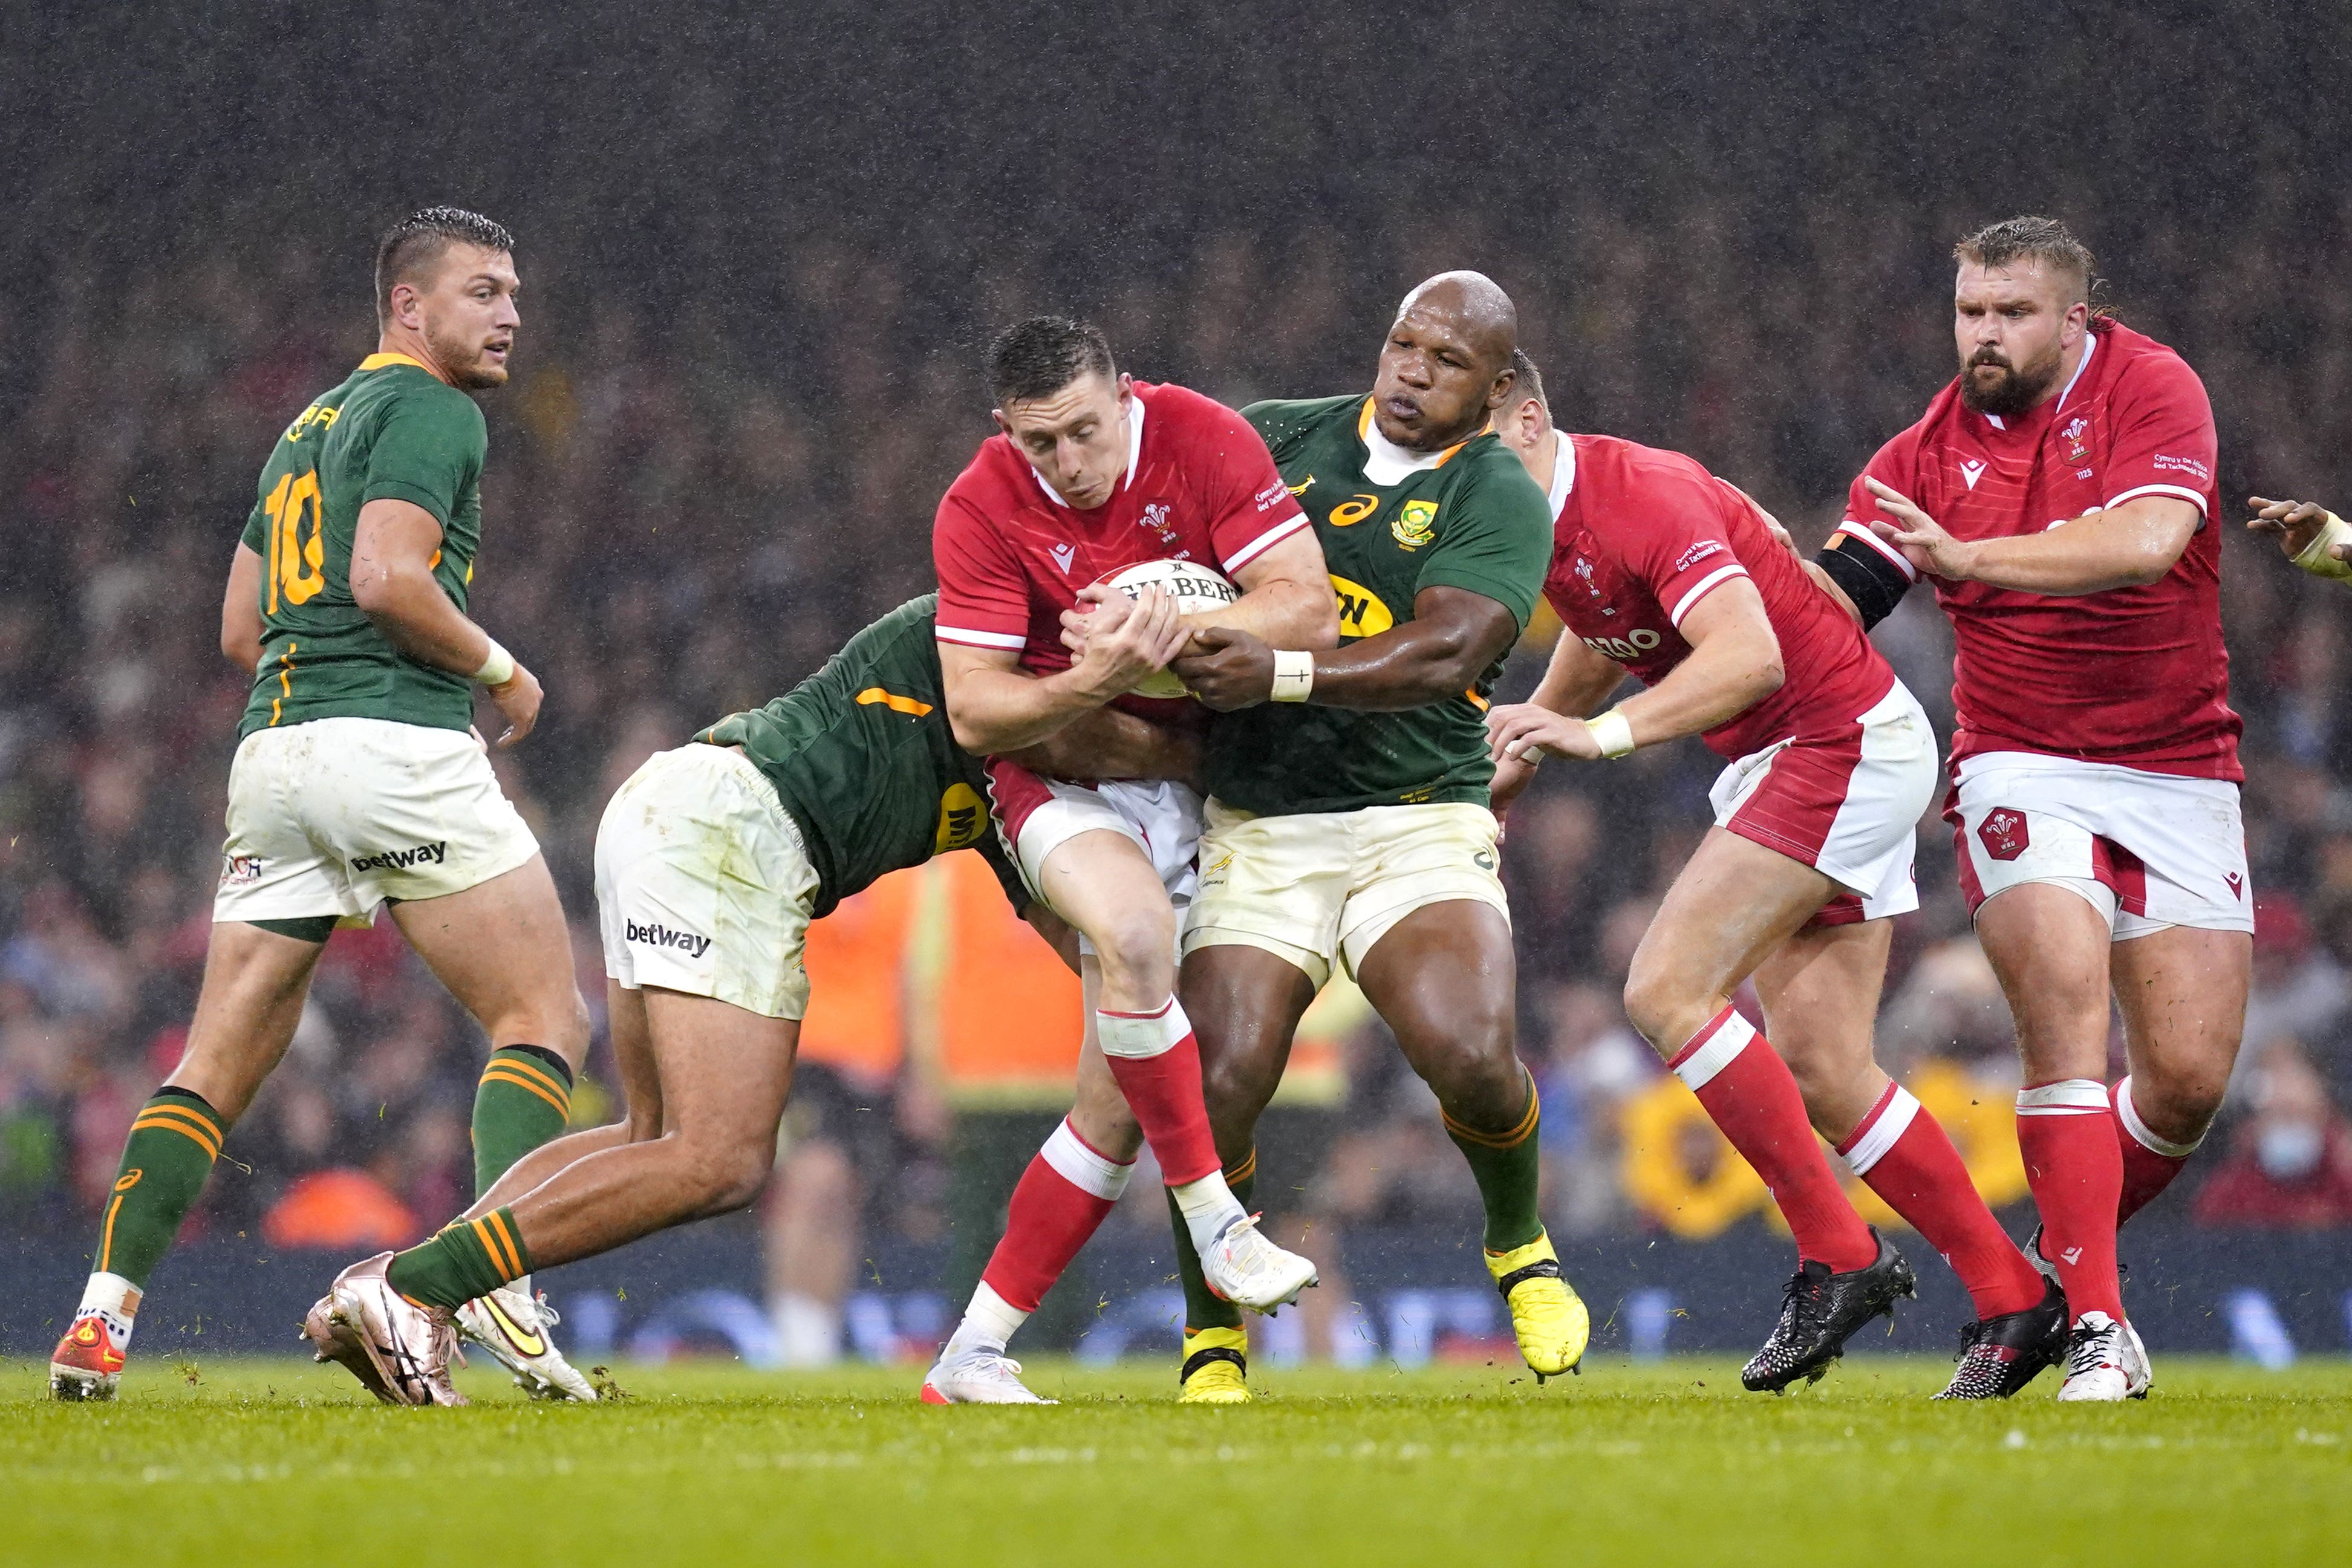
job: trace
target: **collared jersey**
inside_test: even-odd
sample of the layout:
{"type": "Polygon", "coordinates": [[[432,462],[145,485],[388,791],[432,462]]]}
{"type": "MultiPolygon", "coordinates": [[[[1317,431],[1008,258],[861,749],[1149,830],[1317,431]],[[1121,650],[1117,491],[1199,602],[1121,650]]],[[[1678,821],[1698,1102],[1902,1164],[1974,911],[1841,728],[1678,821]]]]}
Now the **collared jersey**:
{"type": "Polygon", "coordinates": [[[1544,594],[1570,633],[1654,686],[1692,652],[1680,632],[1687,614],[1706,594],[1730,581],[1752,580],[1779,642],[1785,677],[1779,689],[1704,735],[1705,744],[1727,760],[1742,758],[1794,737],[1846,730],[1892,689],[1895,674],[1852,618],[1812,582],[1795,556],[1773,538],[1739,493],[1687,456],[1612,437],[1561,434],[1552,488],[1554,554],[1544,594]]]}
{"type": "Polygon", "coordinates": [[[467,729],[473,719],[469,676],[424,664],[399,652],[356,605],[350,589],[350,565],[360,510],[371,500],[395,497],[430,512],[444,530],[432,573],[461,613],[466,609],[480,530],[479,479],[487,455],[487,426],[473,399],[403,354],[378,353],[366,358],[347,380],[312,402],[282,434],[262,474],[241,541],[261,558],[262,654],[238,733],[328,716],[364,716],[433,727],[467,729]]]}
{"type": "MultiPolygon", "coordinates": [[[[1074,509],[1055,495],[1007,434],[990,437],[941,499],[934,527],[934,557],[940,587],[939,638],[960,645],[1020,652],[1023,670],[1053,674],[1072,662],[1060,638],[1060,614],[1076,604],[1078,591],[1133,565],[1166,559],[1193,560],[1232,576],[1279,541],[1308,528],[1258,434],[1235,411],[1181,386],[1135,382],[1129,420],[1129,455],[1125,474],[1109,499],[1091,510],[1074,509]]],[[[1124,698],[1121,705],[1164,715],[1178,705],[1124,698]]]]}
{"type": "Polygon", "coordinates": [[[818,917],[886,874],[957,849],[974,848],[987,860],[1017,910],[1029,902],[990,829],[986,775],[982,762],[955,746],[946,711],[934,623],[936,596],[927,595],[906,603],[857,633],[815,674],[762,707],[729,716],[696,737],[706,743],[738,746],[771,782],[799,829],[819,882],[818,917]]]}
{"type": "Polygon", "coordinates": [[[1953,760],[1990,750],[2025,750],[2192,777],[2240,779],[2239,716],[2229,707],[2227,656],[2221,630],[2216,430],[2202,382],[2171,349],[2109,319],[2095,319],[2079,368],[2060,395],[2013,419],[1977,413],[1964,404],[1958,378],[1937,395],[1919,422],[1885,444],[1853,486],[1834,549],[1870,551],[1912,583],[1920,574],[1864,525],[1885,517],[1862,478],[1874,478],[1908,497],[1955,538],[1969,540],[2037,533],[2147,495],[2173,497],[2196,506],[2202,520],[2183,555],[2158,582],[2066,598],[1935,580],[1935,595],[1955,627],[1953,760]]]}
{"type": "MultiPolygon", "coordinates": [[[[1260,402],[1243,411],[1271,448],[1285,482],[1313,520],[1337,596],[1342,645],[1410,622],[1421,590],[1446,586],[1481,594],[1504,605],[1523,630],[1541,591],[1551,545],[1549,507],[1517,459],[1487,431],[1437,455],[1408,454],[1379,435],[1370,398],[1356,394],[1312,401],[1260,402]]],[[[1486,803],[1492,774],[1483,716],[1503,663],[1499,658],[1462,695],[1404,712],[1364,712],[1316,704],[1266,704],[1220,716],[1210,727],[1206,761],[1211,792],[1228,806],[1260,814],[1343,811],[1372,806],[1433,802],[1486,803]]]]}

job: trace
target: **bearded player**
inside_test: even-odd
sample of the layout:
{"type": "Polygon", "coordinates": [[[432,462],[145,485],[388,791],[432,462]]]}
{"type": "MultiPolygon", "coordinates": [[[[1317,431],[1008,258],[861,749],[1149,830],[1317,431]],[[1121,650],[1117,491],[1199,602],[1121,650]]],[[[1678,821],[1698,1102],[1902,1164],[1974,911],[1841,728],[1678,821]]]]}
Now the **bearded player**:
{"type": "Polygon", "coordinates": [[[2253,923],[2239,801],[2238,716],[2230,709],[2219,604],[2215,427],[2202,384],[2176,352],[2090,308],[2094,258],[2056,220],[2022,216],[1990,225],[1958,245],[1955,330],[1960,371],[1915,425],[1885,444],[1853,486],[1846,517],[1818,562],[1868,627],[1925,575],[1955,628],[1955,731],[1946,817],[1954,823],[1962,887],[2014,1017],[2027,1086],[2018,1094],[2019,1138],[2043,1228],[2034,1246],[2063,1284],[2074,1322],[2063,1399],[2116,1400],[2147,1393],[2151,1368],[2123,1312],[2116,1259],[2116,1228],[2177,1176],[2217,1113],[2241,1042],[2253,923]],[[2124,1018],[2128,1071],[2112,1089],[2105,1082],[2110,994],[2124,1018]]]}
{"type": "Polygon", "coordinates": [[[1741,494],[1684,455],[1552,427],[1538,371],[1523,353],[1496,430],[1549,496],[1555,548],[1545,595],[1566,626],[1531,702],[1490,712],[1498,800],[1517,795],[1546,752],[1599,761],[1695,735],[1729,763],[1711,793],[1716,822],[1669,891],[1633,961],[1625,992],[1626,1013],[1770,1188],[1801,1250],[1779,1323],[1742,1375],[1747,1387],[1777,1391],[1822,1375],[1853,1332],[1912,1291],[1909,1267],[1851,1207],[1811,1134],[1832,1141],[1852,1169],[1950,1260],[1976,1304],[1958,1371],[1941,1398],[2007,1397],[2064,1357],[2068,1323],[2063,1294],[2035,1270],[1977,1196],[1964,1163],[1931,1114],[1874,1064],[1871,1042],[1895,915],[1916,909],[1916,824],[1935,794],[1938,758],[1928,718],[1849,615],[1818,589],[1741,494]],[[1730,995],[1753,975],[1770,1041],[1732,1010],[1730,995]],[[1598,711],[1629,671],[1650,689],[1605,712],[1598,711]]]}
{"type": "Polygon", "coordinates": [[[1194,1031],[1175,995],[1178,911],[1192,897],[1201,801],[1188,783],[1161,777],[1086,784],[1038,774],[1006,756],[1109,704],[1174,720],[1190,701],[1153,703],[1063,645],[1063,616],[1086,605],[1094,636],[1139,636],[1163,666],[1213,625],[1310,647],[1332,642],[1336,618],[1320,547],[1256,433],[1234,411],[1180,386],[1139,382],[1118,371],[1098,330],[1063,318],[1034,318],[1006,329],[991,346],[990,382],[998,428],[941,500],[933,539],[940,588],[938,637],[948,707],[960,745],[990,756],[993,810],[1027,886],[1080,936],[1088,1011],[1078,1106],[1034,1159],[1011,1200],[1006,1232],[922,1391],[926,1402],[1028,1402],[1004,1346],[1109,1208],[1136,1151],[1136,1128],[1151,1146],[1176,1208],[1220,1298],[1261,1312],[1287,1303],[1316,1279],[1312,1264],[1267,1242],[1228,1186],[1208,1129],[1194,1031]],[[1168,558],[1216,569],[1242,591],[1233,602],[1180,616],[1173,599],[1147,588],[1134,599],[1100,584],[1126,568],[1168,558]]]}
{"type": "MultiPolygon", "coordinates": [[[[462,1217],[425,1244],[345,1269],[305,1322],[320,1358],[339,1361],[387,1403],[464,1404],[449,1379],[457,1306],[534,1269],[593,1256],[671,1226],[748,1205],[772,1163],[809,987],[802,958],[808,923],[887,873],[968,846],[990,859],[1014,905],[1073,960],[1060,922],[1035,905],[989,835],[985,772],[950,737],[935,647],[933,600],[926,595],[866,627],[807,682],[761,708],[734,715],[642,766],[608,803],[597,834],[596,875],[614,1051],[628,1102],[625,1121],[561,1138],[519,1162],[462,1217]]],[[[1144,774],[1182,767],[1191,743],[1127,714],[1086,715],[1027,760],[1041,768],[1144,774]]],[[[1076,665],[1086,679],[1117,685],[1157,667],[1139,628],[1106,633],[1076,665]]]]}
{"type": "MultiPolygon", "coordinates": [[[[1568,1287],[1537,1211],[1538,1100],[1515,1050],[1515,967],[1507,897],[1497,874],[1484,711],[1502,662],[1531,615],[1551,552],[1545,497],[1488,426],[1512,385],[1517,313],[1505,292],[1478,273],[1433,277],[1407,296],[1387,333],[1372,392],[1246,409],[1317,528],[1340,604],[1342,644],[1333,652],[1275,646],[1251,634],[1212,629],[1177,672],[1221,717],[1209,730],[1202,884],[1186,925],[1183,998],[1200,1026],[1210,1114],[1230,1179],[1244,1193],[1255,1178],[1255,1125],[1281,1077],[1297,1022],[1338,965],[1351,972],[1439,1101],[1446,1131],[1467,1160],[1483,1202],[1485,1264],[1507,1304],[1521,1353],[1540,1377],[1574,1369],[1590,1336],[1586,1311],[1568,1287]]],[[[1178,1235],[1188,1314],[1181,1380],[1186,1402],[1236,1403],[1249,1398],[1243,1321],[1212,1292],[1178,1235]]]]}
{"type": "MultiPolygon", "coordinates": [[[[561,1132],[589,1032],[559,896],[531,834],[501,791],[472,725],[474,685],[482,685],[508,720],[502,747],[529,735],[541,704],[540,683],[465,613],[480,534],[486,426],[472,394],[502,385],[520,322],[511,237],[498,224],[461,209],[436,207],[412,215],[383,235],[376,259],[377,350],[288,425],[268,464],[229,575],[222,613],[222,650],[255,677],[230,777],[227,831],[204,980],[183,1060],[134,1120],[93,1252],[94,1273],[51,1364],[51,1393],[59,1399],[108,1399],[114,1392],[146,1281],[205,1186],[226,1135],[289,1047],[325,942],[339,922],[367,923],[386,904],[406,940],[491,1039],[472,1117],[478,1192],[488,1188],[515,1160],[561,1132]]],[[[535,1393],[592,1400],[593,1389],[552,1350],[536,1298],[520,1276],[462,1303],[464,1327],[535,1393]]]]}

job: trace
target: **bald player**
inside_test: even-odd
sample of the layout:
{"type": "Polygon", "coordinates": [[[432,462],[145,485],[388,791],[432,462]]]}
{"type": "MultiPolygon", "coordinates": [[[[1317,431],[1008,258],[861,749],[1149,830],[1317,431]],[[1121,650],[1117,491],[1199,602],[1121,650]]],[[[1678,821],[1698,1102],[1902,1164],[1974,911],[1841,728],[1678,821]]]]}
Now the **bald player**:
{"type": "MultiPolygon", "coordinates": [[[[1509,1307],[1522,1354],[1545,1376],[1573,1369],[1589,1335],[1586,1310],[1566,1285],[1537,1211],[1537,1096],[1515,1050],[1515,967],[1506,893],[1498,877],[1483,717],[1493,685],[1540,595],[1551,551],[1549,502],[1490,426],[1514,380],[1517,313],[1504,291],[1478,273],[1450,272],[1415,287],[1388,329],[1372,392],[1245,408],[1316,528],[1339,600],[1340,644],[1329,652],[1280,651],[1246,633],[1212,629],[1198,637],[1209,649],[1174,666],[1202,702],[1226,715],[1210,728],[1200,887],[1187,922],[1180,996],[1198,1031],[1208,1110],[1229,1185],[1246,1201],[1255,1173],[1254,1126],[1281,1078],[1295,1025],[1337,965],[1354,976],[1442,1104],[1445,1128],[1469,1163],[1484,1204],[1484,1260],[1509,1307]]],[[[1181,1396],[1192,1403],[1246,1401],[1246,1343],[1239,1314],[1210,1294],[1179,1235],[1188,1312],[1181,1396]]]]}

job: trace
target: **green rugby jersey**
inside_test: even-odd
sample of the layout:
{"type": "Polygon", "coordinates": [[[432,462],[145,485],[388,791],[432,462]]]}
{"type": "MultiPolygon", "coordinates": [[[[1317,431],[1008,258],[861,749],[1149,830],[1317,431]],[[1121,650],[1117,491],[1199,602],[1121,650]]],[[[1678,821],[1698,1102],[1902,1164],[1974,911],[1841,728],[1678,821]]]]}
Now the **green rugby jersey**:
{"type": "Polygon", "coordinates": [[[961,750],[952,739],[937,649],[934,593],[910,601],[857,633],[814,674],[761,708],[731,715],[696,737],[709,744],[737,745],[772,783],[799,828],[820,883],[817,916],[885,875],[950,851],[974,847],[989,861],[1016,910],[1031,902],[992,830],[983,761],[961,750]]]}
{"type": "Polygon", "coordinates": [[[445,530],[433,573],[461,612],[466,610],[480,527],[479,479],[487,455],[486,423],[470,396],[441,381],[406,355],[370,355],[346,381],[314,402],[283,432],[263,473],[242,542],[262,558],[262,656],[238,734],[329,716],[362,716],[462,731],[472,723],[472,695],[469,676],[423,664],[400,653],[356,605],[350,589],[350,561],[361,507],[381,497],[408,501],[433,514],[445,530]]]}
{"type": "MultiPolygon", "coordinates": [[[[1368,396],[1352,395],[1308,401],[1259,402],[1242,411],[1269,445],[1284,479],[1315,524],[1339,603],[1342,645],[1412,620],[1417,591],[1442,585],[1476,592],[1502,603],[1524,629],[1542,590],[1553,545],[1549,503],[1515,455],[1485,432],[1382,485],[1367,476],[1373,404],[1368,396]]],[[[1261,815],[1340,811],[1372,806],[1432,802],[1487,803],[1492,773],[1483,716],[1503,664],[1498,658],[1463,695],[1405,712],[1363,712],[1316,704],[1266,704],[1221,716],[1208,732],[1207,766],[1211,794],[1230,806],[1261,815]]]]}

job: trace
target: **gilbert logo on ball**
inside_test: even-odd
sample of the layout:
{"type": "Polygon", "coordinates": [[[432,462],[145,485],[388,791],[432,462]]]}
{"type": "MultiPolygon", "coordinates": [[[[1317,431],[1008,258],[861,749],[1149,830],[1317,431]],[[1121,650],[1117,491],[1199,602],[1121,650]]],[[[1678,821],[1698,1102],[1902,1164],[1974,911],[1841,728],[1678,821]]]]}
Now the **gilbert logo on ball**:
{"type": "MultiPolygon", "coordinates": [[[[1234,586],[1218,571],[1189,560],[1167,559],[1138,563],[1108,576],[1108,584],[1136,599],[1147,586],[1174,597],[1181,612],[1195,612],[1233,601],[1240,596],[1234,586]]],[[[1135,688],[1138,695],[1163,698],[1183,697],[1189,694],[1174,674],[1164,670],[1147,678],[1135,688]]]]}

